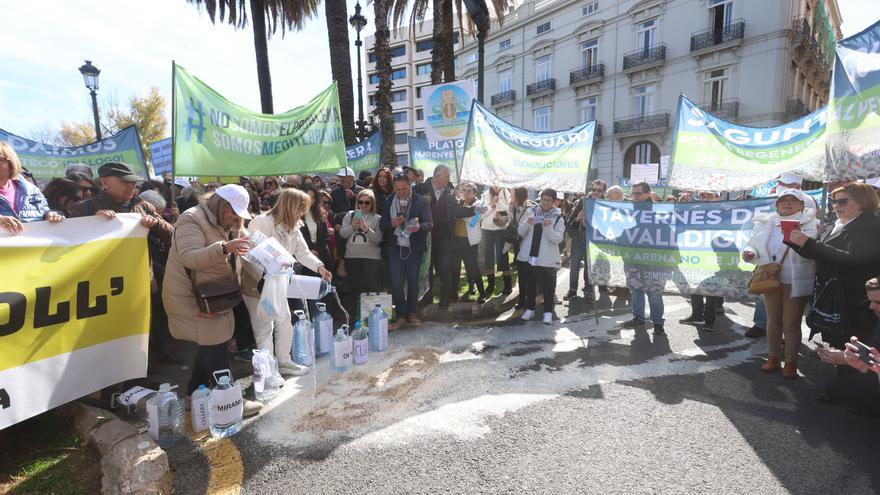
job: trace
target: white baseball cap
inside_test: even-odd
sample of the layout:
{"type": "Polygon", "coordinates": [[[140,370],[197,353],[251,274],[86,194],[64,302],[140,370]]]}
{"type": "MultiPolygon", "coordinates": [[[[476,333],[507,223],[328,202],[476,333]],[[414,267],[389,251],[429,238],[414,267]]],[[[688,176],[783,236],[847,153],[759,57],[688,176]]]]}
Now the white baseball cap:
{"type": "Polygon", "coordinates": [[[227,184],[217,189],[215,193],[230,203],[233,210],[239,217],[246,219],[250,219],[252,218],[248,210],[249,200],[250,200],[248,192],[242,186],[235,184],[227,184]]]}
{"type": "Polygon", "coordinates": [[[346,168],[341,168],[337,174],[337,176],[342,177],[348,176],[355,177],[355,174],[352,168],[348,167],[344,167],[346,168]]]}
{"type": "Polygon", "coordinates": [[[778,182],[786,184],[803,184],[803,178],[799,175],[795,173],[787,172],[779,176],[778,182]]]}
{"type": "Polygon", "coordinates": [[[864,183],[874,188],[876,188],[880,189],[880,177],[876,178],[866,179],[864,183]]]}
{"type": "Polygon", "coordinates": [[[182,178],[175,178],[174,183],[174,184],[183,188],[186,188],[191,187],[190,181],[186,179],[182,178]]]}
{"type": "Polygon", "coordinates": [[[794,196],[799,200],[806,205],[814,204],[811,198],[804,191],[797,189],[782,189],[777,191],[776,195],[777,201],[784,196],[794,196]]]}

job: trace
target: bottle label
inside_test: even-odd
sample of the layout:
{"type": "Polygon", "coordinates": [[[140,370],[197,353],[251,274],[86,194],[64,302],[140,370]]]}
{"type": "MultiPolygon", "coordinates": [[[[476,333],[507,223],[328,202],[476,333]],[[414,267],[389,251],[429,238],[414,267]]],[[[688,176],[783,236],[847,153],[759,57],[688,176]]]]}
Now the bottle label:
{"type": "Polygon", "coordinates": [[[243,401],[240,387],[237,383],[229,389],[222,390],[214,389],[211,394],[211,422],[216,425],[226,425],[231,424],[242,418],[243,414],[243,401]]]}
{"type": "Polygon", "coordinates": [[[146,407],[148,418],[148,434],[154,441],[158,441],[159,437],[159,428],[158,407],[153,401],[148,402],[146,407]]]}
{"type": "Polygon", "coordinates": [[[270,373],[269,366],[264,362],[254,363],[254,369],[255,373],[254,380],[254,391],[260,393],[264,391],[267,379],[271,376],[271,371],[270,373]]]}
{"type": "Polygon", "coordinates": [[[367,362],[368,354],[368,339],[363,339],[361,340],[353,340],[354,356],[354,364],[363,364],[367,362]]]}
{"type": "Polygon", "coordinates": [[[318,324],[319,334],[319,352],[325,352],[329,351],[330,347],[332,331],[332,327],[333,323],[331,319],[324,320],[319,320],[318,324]]]}
{"type": "Polygon", "coordinates": [[[193,400],[191,404],[192,420],[193,428],[195,432],[200,432],[206,430],[209,426],[209,405],[208,396],[204,396],[193,400]]]}
{"type": "Polygon", "coordinates": [[[338,366],[343,365],[351,361],[352,357],[352,342],[350,339],[343,341],[336,341],[334,347],[334,363],[338,366]]]}

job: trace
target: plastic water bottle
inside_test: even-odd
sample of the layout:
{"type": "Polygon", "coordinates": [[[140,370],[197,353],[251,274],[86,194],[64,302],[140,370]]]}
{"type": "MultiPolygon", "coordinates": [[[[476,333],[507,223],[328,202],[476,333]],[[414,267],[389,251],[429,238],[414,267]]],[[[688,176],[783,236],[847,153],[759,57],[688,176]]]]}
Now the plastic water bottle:
{"type": "Polygon", "coordinates": [[[332,364],[336,372],[345,372],[351,369],[352,365],[352,354],[353,348],[352,337],[347,334],[348,326],[343,324],[337,331],[336,335],[333,339],[332,346],[333,350],[332,355],[332,364]]]}
{"type": "Polygon", "coordinates": [[[149,399],[147,403],[148,420],[149,424],[148,431],[149,436],[162,448],[166,449],[179,443],[184,437],[184,425],[183,420],[184,408],[173,389],[177,388],[177,386],[172,387],[169,383],[162,383],[156,395],[149,399]]]}
{"type": "Polygon", "coordinates": [[[475,215],[472,218],[469,226],[473,228],[474,227],[476,226],[478,221],[479,221],[481,204],[478,200],[477,202],[475,202],[473,206],[475,211],[475,215]]]}
{"type": "Polygon", "coordinates": [[[252,363],[254,372],[254,379],[253,383],[255,396],[258,401],[266,403],[273,399],[278,394],[280,386],[273,376],[277,371],[273,373],[272,364],[273,357],[269,351],[265,349],[257,349],[253,351],[252,363]]]}
{"type": "Polygon", "coordinates": [[[382,308],[380,304],[376,304],[374,308],[370,313],[368,317],[368,328],[369,350],[372,352],[382,352],[388,348],[388,316],[382,308]]]}
{"type": "Polygon", "coordinates": [[[294,362],[299,365],[306,366],[312,366],[313,362],[314,344],[315,340],[313,327],[310,321],[306,318],[305,311],[298,310],[293,313],[297,319],[293,327],[294,334],[293,341],[292,357],[294,362]]]}
{"type": "Polygon", "coordinates": [[[368,359],[368,353],[369,349],[367,332],[365,330],[362,326],[361,321],[356,321],[354,325],[354,329],[352,337],[353,343],[353,361],[355,365],[361,365],[366,363],[368,359]]]}
{"type": "Polygon", "coordinates": [[[331,351],[331,341],[333,337],[333,318],[326,310],[326,305],[323,303],[316,303],[318,311],[313,318],[313,324],[315,335],[315,354],[319,357],[327,356],[331,351]]]}
{"type": "Polygon", "coordinates": [[[299,299],[320,300],[330,293],[335,292],[335,288],[329,283],[319,277],[300,275],[292,275],[287,294],[287,298],[299,299]]]}
{"type": "Polygon", "coordinates": [[[243,400],[240,385],[232,380],[230,369],[216,371],[213,375],[218,386],[211,391],[209,398],[210,410],[210,430],[213,438],[221,438],[232,436],[241,429],[243,418],[243,400]]]}
{"type": "Polygon", "coordinates": [[[200,384],[197,390],[191,394],[191,417],[193,429],[196,433],[206,430],[210,427],[209,415],[210,407],[209,402],[210,390],[206,388],[204,384],[200,384]]]}

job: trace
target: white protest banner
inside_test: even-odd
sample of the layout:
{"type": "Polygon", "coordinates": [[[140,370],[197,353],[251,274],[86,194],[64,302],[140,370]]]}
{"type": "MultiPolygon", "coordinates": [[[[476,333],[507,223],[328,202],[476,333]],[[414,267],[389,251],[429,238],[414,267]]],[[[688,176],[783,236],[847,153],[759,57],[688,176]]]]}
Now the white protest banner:
{"type": "Polygon", "coordinates": [[[632,164],[631,167],[630,184],[636,184],[640,182],[646,182],[650,184],[658,183],[659,178],[659,164],[655,163],[650,163],[646,164],[632,164]]]}

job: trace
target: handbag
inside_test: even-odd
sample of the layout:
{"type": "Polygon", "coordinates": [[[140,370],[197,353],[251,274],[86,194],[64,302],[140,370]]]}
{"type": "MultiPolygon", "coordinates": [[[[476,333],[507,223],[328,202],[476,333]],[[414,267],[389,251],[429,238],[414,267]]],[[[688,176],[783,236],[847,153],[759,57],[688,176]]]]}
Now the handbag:
{"type": "Polygon", "coordinates": [[[847,327],[845,296],[843,288],[835,275],[828,280],[816,294],[806,319],[807,326],[812,330],[811,337],[816,333],[831,334],[840,332],[847,327]]]}
{"type": "Polygon", "coordinates": [[[200,313],[207,315],[211,315],[230,310],[239,304],[242,300],[240,284],[234,274],[231,277],[220,280],[197,283],[193,272],[189,268],[184,268],[192,283],[192,291],[195,297],[200,313]]]}
{"type": "Polygon", "coordinates": [[[749,281],[747,290],[749,294],[757,295],[777,292],[781,290],[781,286],[779,278],[783,263],[791,247],[787,247],[780,262],[778,263],[769,263],[756,267],[749,281]]]}

